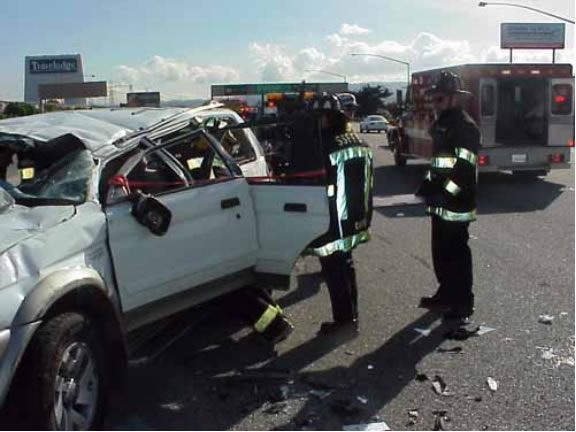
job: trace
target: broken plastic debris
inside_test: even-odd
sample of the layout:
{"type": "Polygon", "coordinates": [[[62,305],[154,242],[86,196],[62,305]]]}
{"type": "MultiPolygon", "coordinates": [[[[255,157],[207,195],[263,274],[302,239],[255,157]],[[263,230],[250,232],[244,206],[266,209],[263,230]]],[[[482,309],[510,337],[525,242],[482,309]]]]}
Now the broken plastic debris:
{"type": "Polygon", "coordinates": [[[343,431],[387,431],[391,430],[388,425],[384,422],[380,422],[376,423],[360,424],[351,425],[347,425],[343,426],[343,431]]]}
{"type": "Polygon", "coordinates": [[[426,329],[414,328],[414,332],[415,331],[425,337],[429,336],[431,332],[431,330],[430,329],[426,329]]]}
{"type": "Polygon", "coordinates": [[[540,315],[538,321],[541,323],[551,325],[554,318],[553,316],[549,315],[540,315]]]}
{"type": "Polygon", "coordinates": [[[447,386],[443,378],[436,374],[432,382],[432,386],[435,392],[440,395],[445,396],[450,396],[453,394],[447,390],[447,386]]]}
{"type": "Polygon", "coordinates": [[[357,396],[357,400],[361,403],[363,404],[367,404],[368,403],[368,399],[362,396],[357,396]]]}
{"type": "Polygon", "coordinates": [[[436,410],[432,412],[435,416],[435,420],[433,430],[436,431],[441,431],[446,430],[445,422],[448,421],[447,412],[448,411],[442,410],[436,410]]]}
{"type": "Polygon", "coordinates": [[[481,336],[485,334],[496,330],[497,329],[493,328],[483,325],[481,325],[477,328],[476,332],[476,336],[481,336]]]}
{"type": "Polygon", "coordinates": [[[545,360],[550,360],[556,357],[557,357],[557,355],[553,353],[553,349],[551,348],[549,349],[547,349],[543,350],[541,358],[545,360]]]}
{"type": "Polygon", "coordinates": [[[490,377],[487,378],[487,383],[489,388],[492,392],[496,392],[498,388],[498,383],[494,378],[490,377]]]}
{"type": "Polygon", "coordinates": [[[419,413],[417,409],[411,409],[407,411],[410,418],[407,424],[407,426],[411,426],[415,425],[418,421],[419,417],[419,413]]]}

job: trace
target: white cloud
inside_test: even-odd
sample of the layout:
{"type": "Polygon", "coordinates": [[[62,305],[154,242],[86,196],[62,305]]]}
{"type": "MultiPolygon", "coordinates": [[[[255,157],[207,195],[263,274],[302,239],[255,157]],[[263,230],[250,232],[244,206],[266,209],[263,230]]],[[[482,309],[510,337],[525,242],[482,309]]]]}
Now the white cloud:
{"type": "Polygon", "coordinates": [[[341,27],[339,33],[343,35],[349,35],[364,34],[369,33],[372,31],[370,29],[364,28],[355,24],[349,24],[345,23],[341,25],[341,27]]]}
{"type": "Polygon", "coordinates": [[[228,82],[238,80],[239,74],[236,70],[228,67],[217,65],[198,66],[190,64],[184,61],[155,55],[141,66],[135,66],[121,65],[116,68],[117,75],[119,79],[129,81],[136,85],[144,85],[148,86],[159,85],[172,82],[185,83],[205,83],[228,82]]]}

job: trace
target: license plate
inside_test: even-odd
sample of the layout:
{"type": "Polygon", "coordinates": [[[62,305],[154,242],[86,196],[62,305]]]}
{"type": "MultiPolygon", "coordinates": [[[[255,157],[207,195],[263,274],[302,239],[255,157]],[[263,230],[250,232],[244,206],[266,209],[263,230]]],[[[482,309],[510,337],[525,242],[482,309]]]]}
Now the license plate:
{"type": "Polygon", "coordinates": [[[515,163],[526,163],[527,161],[527,155],[525,154],[513,154],[512,157],[512,162],[515,163]]]}

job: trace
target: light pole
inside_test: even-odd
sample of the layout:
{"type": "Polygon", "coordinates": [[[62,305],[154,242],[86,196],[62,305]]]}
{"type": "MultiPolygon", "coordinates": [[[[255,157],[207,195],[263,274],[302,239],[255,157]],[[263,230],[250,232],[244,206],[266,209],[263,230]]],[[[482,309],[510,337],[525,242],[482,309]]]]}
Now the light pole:
{"type": "Polygon", "coordinates": [[[410,63],[408,62],[389,57],[381,55],[365,53],[351,53],[351,56],[369,56],[376,57],[391,61],[398,63],[403,64],[407,67],[407,85],[406,92],[408,92],[411,80],[410,75],[410,63]]]}
{"type": "Polygon", "coordinates": [[[491,5],[501,6],[505,6],[516,7],[526,9],[542,14],[564,21],[572,24],[576,23],[572,20],[532,7],[519,4],[502,2],[479,2],[478,5],[480,7],[493,6],[491,5]]]}
{"type": "Polygon", "coordinates": [[[313,70],[307,69],[309,70],[305,70],[305,72],[319,72],[343,78],[345,84],[347,81],[346,76],[341,74],[335,73],[329,71],[321,70],[313,70]]]}

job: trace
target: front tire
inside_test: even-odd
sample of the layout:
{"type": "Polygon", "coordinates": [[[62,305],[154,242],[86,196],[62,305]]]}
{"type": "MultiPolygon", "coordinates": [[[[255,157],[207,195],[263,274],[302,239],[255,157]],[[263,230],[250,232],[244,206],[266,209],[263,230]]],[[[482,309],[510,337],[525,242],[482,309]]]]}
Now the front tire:
{"type": "Polygon", "coordinates": [[[41,326],[33,338],[24,358],[15,383],[18,417],[25,422],[27,428],[41,430],[94,430],[102,427],[106,402],[108,398],[108,375],[102,338],[88,317],[77,313],[67,312],[52,318],[41,326]]]}

